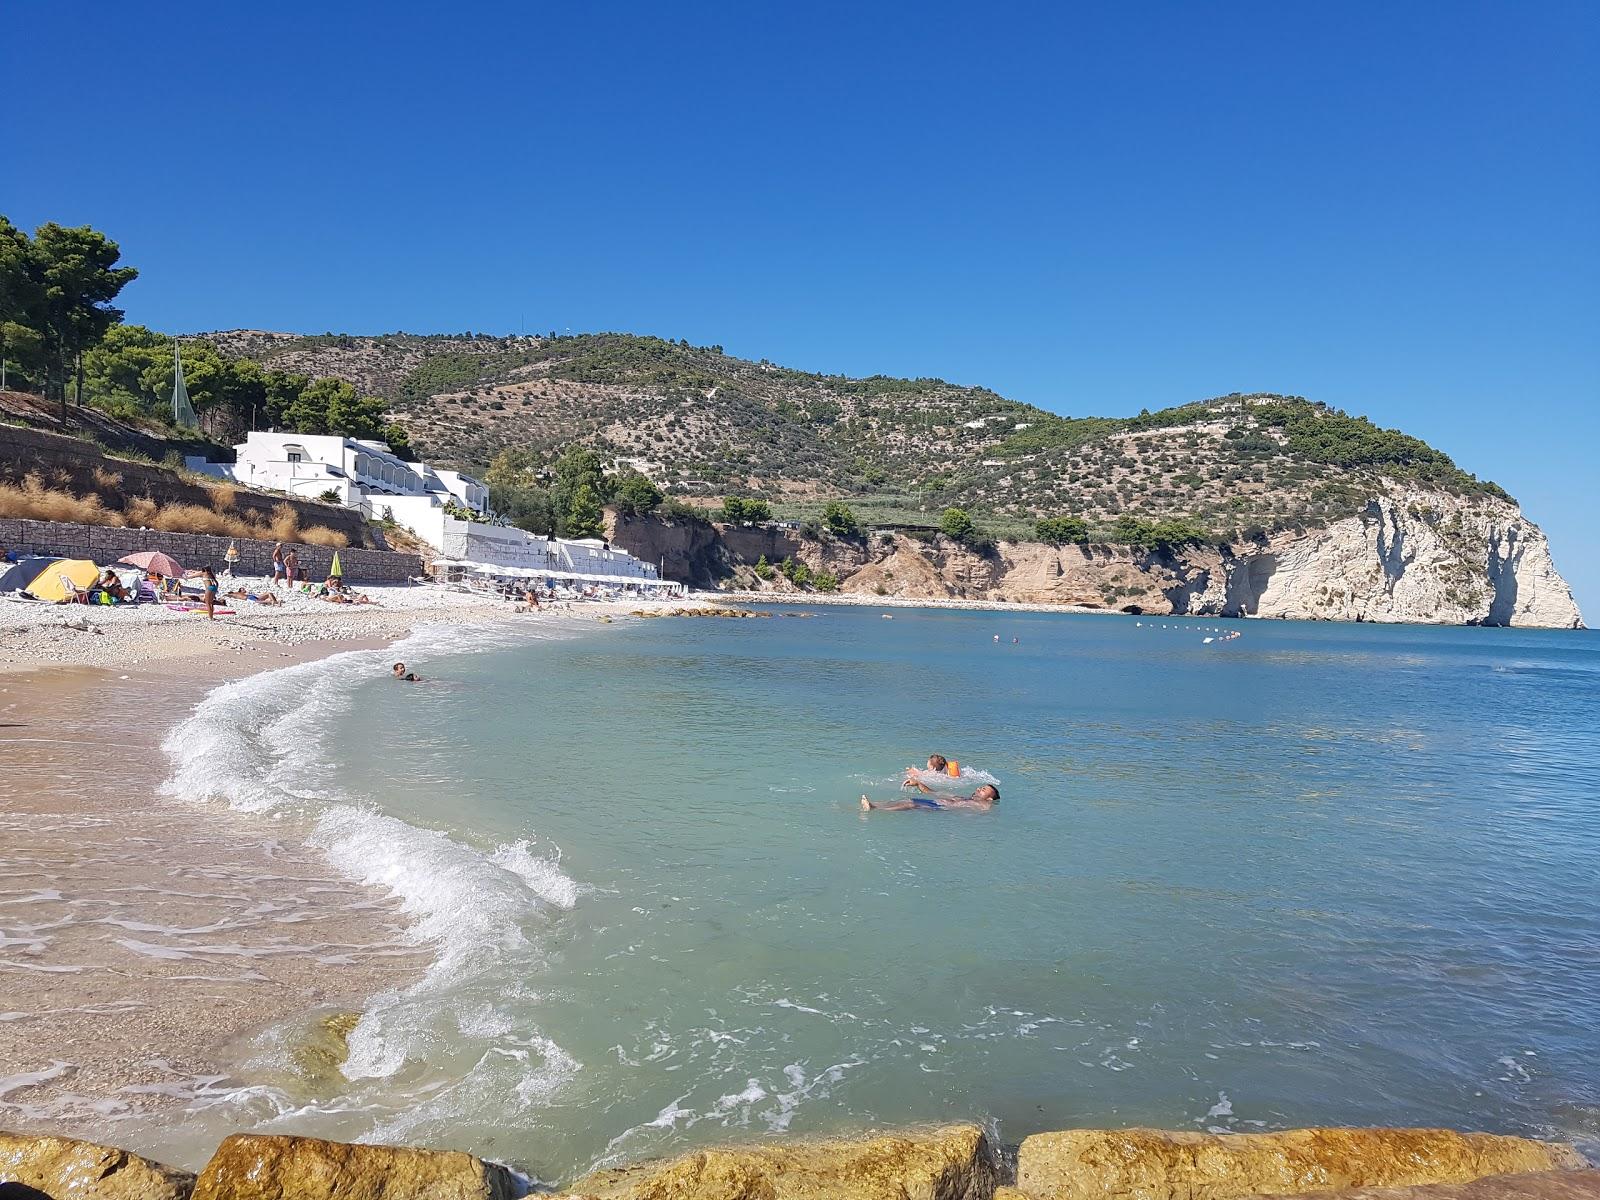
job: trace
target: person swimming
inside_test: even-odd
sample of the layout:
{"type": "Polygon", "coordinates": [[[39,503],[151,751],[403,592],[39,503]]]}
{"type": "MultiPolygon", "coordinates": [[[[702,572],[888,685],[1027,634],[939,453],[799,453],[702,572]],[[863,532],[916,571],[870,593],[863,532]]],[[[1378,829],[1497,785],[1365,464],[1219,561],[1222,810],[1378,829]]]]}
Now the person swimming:
{"type": "Polygon", "coordinates": [[[399,681],[412,682],[419,682],[423,679],[413,673],[407,672],[405,662],[397,662],[393,665],[391,674],[393,678],[399,681]]]}
{"type": "Polygon", "coordinates": [[[960,765],[949,760],[944,756],[936,753],[929,755],[925,769],[912,766],[905,768],[905,778],[901,786],[908,788],[921,786],[920,780],[927,776],[959,779],[961,771],[960,765]]]}
{"type": "Polygon", "coordinates": [[[902,800],[890,802],[873,802],[864,793],[860,798],[860,806],[863,811],[907,811],[917,809],[937,810],[944,809],[970,809],[978,811],[989,811],[1000,801],[999,788],[993,784],[983,784],[968,796],[962,796],[939,793],[918,780],[908,779],[906,786],[915,787],[921,794],[902,800]]]}

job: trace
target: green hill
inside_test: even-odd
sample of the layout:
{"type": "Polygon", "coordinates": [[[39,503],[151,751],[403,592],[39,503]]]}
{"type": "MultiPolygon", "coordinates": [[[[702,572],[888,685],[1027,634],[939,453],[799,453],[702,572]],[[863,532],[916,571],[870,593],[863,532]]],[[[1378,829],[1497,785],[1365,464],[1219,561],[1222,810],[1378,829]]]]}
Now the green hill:
{"type": "Polygon", "coordinates": [[[516,449],[541,462],[575,441],[636,464],[671,492],[711,496],[733,493],[770,498],[778,515],[813,515],[827,498],[844,497],[868,523],[932,525],[947,505],[967,507],[996,534],[1015,534],[1041,516],[1068,514],[1106,531],[1123,515],[1194,520],[1221,537],[1323,524],[1359,511],[1385,480],[1418,482],[1459,494],[1505,495],[1417,439],[1294,396],[1231,395],[1127,417],[1062,417],[987,390],[933,379],[853,378],[809,373],[728,356],[721,349],[624,334],[499,338],[469,335],[302,336],[238,331],[208,335],[220,350],[282,370],[340,377],[385,400],[421,455],[479,471],[501,450],[516,449]]]}

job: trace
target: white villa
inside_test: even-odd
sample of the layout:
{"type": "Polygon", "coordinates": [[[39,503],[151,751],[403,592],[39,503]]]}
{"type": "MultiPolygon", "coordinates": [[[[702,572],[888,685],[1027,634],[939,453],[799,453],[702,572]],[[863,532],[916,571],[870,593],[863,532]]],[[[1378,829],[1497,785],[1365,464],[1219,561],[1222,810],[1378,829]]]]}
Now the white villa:
{"type": "Polygon", "coordinates": [[[231,465],[192,460],[187,465],[213,474],[222,473],[242,484],[308,498],[331,498],[326,493],[334,493],[339,502],[352,506],[362,505],[372,497],[401,497],[452,503],[477,513],[488,512],[488,487],[470,476],[400,459],[382,442],[335,436],[251,431],[244,442],[236,445],[237,461],[231,465]]]}
{"type": "Polygon", "coordinates": [[[255,488],[278,491],[303,498],[332,500],[359,509],[371,520],[393,519],[439,551],[434,567],[447,577],[470,575],[657,590],[681,590],[680,586],[661,580],[655,567],[596,539],[551,539],[491,521],[487,486],[469,475],[399,458],[382,442],[338,436],[253,431],[236,447],[237,461],[229,465],[191,456],[185,460],[187,468],[255,488]]]}

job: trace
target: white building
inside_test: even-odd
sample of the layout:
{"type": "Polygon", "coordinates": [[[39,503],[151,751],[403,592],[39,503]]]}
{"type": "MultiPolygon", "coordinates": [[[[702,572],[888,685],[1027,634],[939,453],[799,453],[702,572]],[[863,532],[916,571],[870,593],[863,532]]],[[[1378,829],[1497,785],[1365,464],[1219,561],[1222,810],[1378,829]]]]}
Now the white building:
{"type": "Polygon", "coordinates": [[[488,489],[480,481],[458,472],[430,468],[425,463],[402,460],[383,443],[340,436],[251,431],[237,447],[235,464],[215,464],[196,459],[186,461],[191,468],[230,478],[242,484],[308,498],[326,498],[357,507],[376,497],[410,497],[434,500],[441,506],[450,502],[476,513],[488,512],[488,489]]]}
{"type": "Polygon", "coordinates": [[[194,457],[185,459],[187,468],[255,488],[277,491],[304,498],[334,501],[359,509],[371,520],[393,519],[440,552],[439,565],[508,578],[541,578],[578,583],[677,588],[661,581],[655,567],[595,539],[549,539],[489,521],[488,487],[469,475],[400,459],[383,443],[334,435],[310,435],[253,431],[236,448],[237,462],[225,465],[194,457]],[[483,519],[461,519],[467,512],[483,519]]]}

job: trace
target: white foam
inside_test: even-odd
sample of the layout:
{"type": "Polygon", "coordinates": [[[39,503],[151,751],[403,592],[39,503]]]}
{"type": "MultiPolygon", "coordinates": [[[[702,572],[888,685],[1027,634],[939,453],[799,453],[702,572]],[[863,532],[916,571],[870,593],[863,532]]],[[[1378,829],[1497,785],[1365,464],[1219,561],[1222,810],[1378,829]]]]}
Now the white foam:
{"type": "Polygon", "coordinates": [[[53,1060],[50,1067],[28,1072],[23,1072],[0,1078],[0,1100],[13,1092],[18,1091],[71,1074],[77,1069],[74,1064],[61,1060],[53,1060]]]}
{"type": "MultiPolygon", "coordinates": [[[[311,822],[310,840],[340,874],[356,883],[385,891],[407,919],[406,941],[431,952],[431,963],[417,984],[375,997],[350,1035],[343,1075],[354,1084],[381,1083],[420,1063],[426,1082],[409,1073],[411,1095],[433,1092],[433,1098],[377,1127],[397,1135],[450,1106],[449,1094],[496,1089],[527,1105],[541,1101],[579,1070],[579,1064],[552,1041],[524,1028],[517,1037],[503,1014],[504,989],[493,982],[510,957],[534,966],[539,960],[538,932],[578,901],[579,885],[559,868],[559,852],[528,838],[483,848],[391,816],[369,798],[347,795],[328,785],[327,742],[359,688],[384,675],[390,662],[499,646],[517,633],[426,628],[387,650],[346,652],[219,686],[168,736],[163,747],[174,765],[163,792],[183,802],[222,802],[241,812],[296,816],[311,822]],[[439,1058],[439,1034],[451,1025],[467,1044],[439,1058]]],[[[236,953],[237,947],[212,945],[161,946],[125,941],[135,952],[178,958],[236,953]]],[[[306,946],[292,952],[319,953],[328,947],[306,946]]]]}

